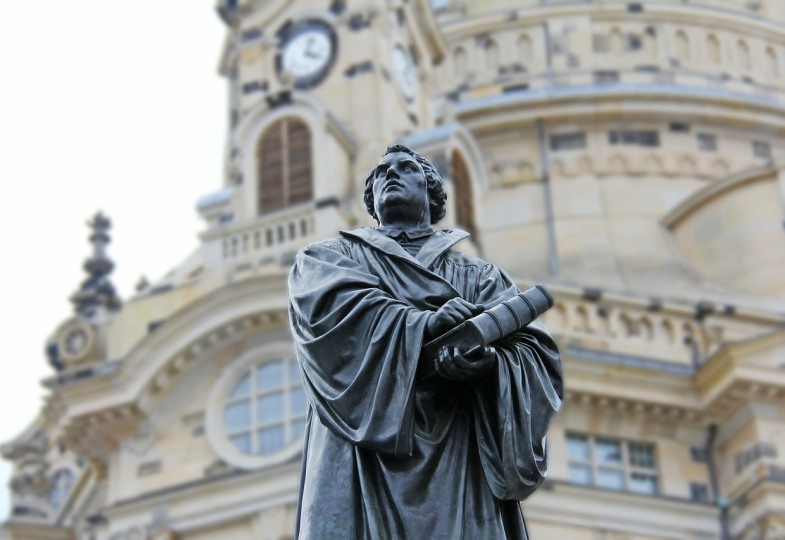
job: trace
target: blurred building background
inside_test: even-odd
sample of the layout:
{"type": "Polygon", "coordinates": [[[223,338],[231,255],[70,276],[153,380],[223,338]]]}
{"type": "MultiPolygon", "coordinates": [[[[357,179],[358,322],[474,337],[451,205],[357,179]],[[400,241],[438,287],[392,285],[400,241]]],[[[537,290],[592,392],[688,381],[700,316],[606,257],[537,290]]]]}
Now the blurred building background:
{"type": "Polygon", "coordinates": [[[334,235],[338,229],[373,224],[362,203],[362,182],[389,142],[402,141],[431,158],[447,179],[450,201],[445,226],[465,228],[474,236],[462,249],[480,254],[508,270],[522,287],[544,281],[558,298],[544,321],[562,345],[567,383],[566,403],[550,433],[550,480],[523,506],[534,539],[785,539],[785,5],[778,0],[661,0],[652,2],[541,0],[220,0],[216,8],[227,29],[220,69],[230,88],[225,177],[221,188],[197,203],[205,224],[199,248],[159,282],[139,284],[136,295],[121,302],[111,283],[110,219],[97,214],[90,223],[93,255],[85,262],[86,279],[73,296],[74,314],[54,330],[46,351],[53,369],[46,403],[29,429],[2,446],[3,457],[14,464],[12,513],[0,532],[6,539],[284,539],[293,535],[301,437],[306,405],[288,334],[286,276],[295,252],[309,242],[334,235]]]}

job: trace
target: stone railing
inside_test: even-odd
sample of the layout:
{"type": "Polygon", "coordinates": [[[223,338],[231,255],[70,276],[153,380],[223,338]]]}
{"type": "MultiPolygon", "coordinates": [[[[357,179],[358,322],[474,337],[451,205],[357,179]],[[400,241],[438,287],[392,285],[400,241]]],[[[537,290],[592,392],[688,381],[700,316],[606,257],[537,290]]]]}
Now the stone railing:
{"type": "Polygon", "coordinates": [[[555,291],[556,299],[555,305],[543,316],[543,322],[553,334],[578,344],[585,343],[588,348],[644,357],[686,365],[698,363],[715,345],[713,336],[695,317],[690,309],[666,309],[656,306],[636,305],[613,298],[605,298],[594,300],[555,291]]]}
{"type": "Polygon", "coordinates": [[[313,206],[289,208],[249,222],[225,225],[209,231],[204,237],[205,241],[217,243],[218,258],[223,262],[235,261],[262,264],[272,262],[296,251],[315,239],[315,210],[313,206]]]}

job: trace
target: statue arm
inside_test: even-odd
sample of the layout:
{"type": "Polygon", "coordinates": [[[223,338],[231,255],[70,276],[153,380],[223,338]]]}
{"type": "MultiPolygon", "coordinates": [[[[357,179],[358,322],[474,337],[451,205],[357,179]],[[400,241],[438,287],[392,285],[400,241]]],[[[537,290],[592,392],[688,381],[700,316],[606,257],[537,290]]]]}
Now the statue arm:
{"type": "MultiPolygon", "coordinates": [[[[563,392],[561,361],[555,342],[540,321],[535,321],[495,345],[496,363],[491,373],[476,384],[472,392],[474,418],[479,450],[485,476],[494,495],[499,499],[524,500],[541,484],[547,473],[546,433],[561,404],[563,392]]],[[[491,267],[484,277],[480,289],[480,301],[490,306],[517,294],[518,290],[509,278],[495,267],[491,267]]]]}
{"type": "Polygon", "coordinates": [[[414,404],[414,376],[423,339],[431,312],[418,310],[384,292],[378,279],[364,267],[337,250],[317,244],[308,247],[299,254],[290,274],[290,325],[309,400],[321,422],[338,435],[359,446],[379,452],[406,455],[412,451],[414,404]]]}

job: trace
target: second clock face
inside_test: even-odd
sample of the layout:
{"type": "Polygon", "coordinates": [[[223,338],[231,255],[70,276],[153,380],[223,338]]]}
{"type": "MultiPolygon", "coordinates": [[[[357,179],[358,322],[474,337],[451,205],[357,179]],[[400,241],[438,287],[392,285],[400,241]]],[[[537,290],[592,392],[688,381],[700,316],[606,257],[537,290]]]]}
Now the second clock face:
{"type": "Polygon", "coordinates": [[[289,72],[294,78],[297,86],[312,86],[318,83],[327,73],[333,62],[335,55],[335,36],[331,27],[324,23],[316,21],[308,21],[298,25],[288,34],[284,40],[279,58],[278,67],[280,73],[289,72]]]}
{"type": "Polygon", "coordinates": [[[397,45],[393,51],[393,67],[396,81],[403,96],[408,101],[413,101],[416,96],[417,85],[416,82],[416,68],[407,50],[401,45],[397,45]]]}

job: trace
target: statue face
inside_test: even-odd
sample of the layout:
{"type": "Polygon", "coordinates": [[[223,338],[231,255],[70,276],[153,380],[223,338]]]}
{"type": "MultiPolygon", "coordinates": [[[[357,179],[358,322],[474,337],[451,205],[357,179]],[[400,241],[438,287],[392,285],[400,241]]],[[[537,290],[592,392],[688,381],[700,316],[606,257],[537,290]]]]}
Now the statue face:
{"type": "Polygon", "coordinates": [[[380,161],[374,171],[373,183],[372,188],[376,213],[382,225],[401,220],[426,226],[430,225],[430,217],[427,188],[427,180],[422,168],[414,157],[404,152],[394,152],[384,156],[380,161]]]}

